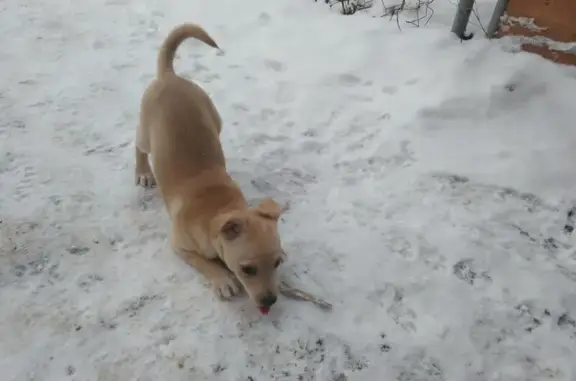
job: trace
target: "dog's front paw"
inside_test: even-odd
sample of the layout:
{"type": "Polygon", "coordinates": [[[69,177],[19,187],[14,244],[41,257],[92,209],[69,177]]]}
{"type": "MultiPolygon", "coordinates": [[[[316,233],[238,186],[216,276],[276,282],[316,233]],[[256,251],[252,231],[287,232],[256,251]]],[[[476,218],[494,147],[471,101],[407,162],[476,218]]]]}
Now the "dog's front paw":
{"type": "Polygon", "coordinates": [[[240,294],[242,289],[241,286],[235,276],[224,271],[223,273],[212,279],[212,286],[217,296],[222,300],[228,300],[240,294]]]}
{"type": "Polygon", "coordinates": [[[156,184],[156,180],[152,172],[145,172],[141,173],[137,171],[135,175],[135,181],[136,185],[139,185],[145,188],[151,188],[155,186],[156,184]]]}

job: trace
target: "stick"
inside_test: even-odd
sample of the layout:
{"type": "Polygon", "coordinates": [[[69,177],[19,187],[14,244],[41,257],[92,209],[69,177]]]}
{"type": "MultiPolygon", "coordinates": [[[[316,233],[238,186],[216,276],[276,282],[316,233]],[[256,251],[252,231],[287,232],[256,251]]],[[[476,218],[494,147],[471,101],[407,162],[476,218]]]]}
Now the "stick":
{"type": "Polygon", "coordinates": [[[279,290],[281,294],[291,299],[307,301],[311,302],[321,309],[324,310],[332,310],[332,304],[324,300],[314,296],[300,289],[295,288],[289,285],[285,282],[281,282],[279,285],[279,290]]]}

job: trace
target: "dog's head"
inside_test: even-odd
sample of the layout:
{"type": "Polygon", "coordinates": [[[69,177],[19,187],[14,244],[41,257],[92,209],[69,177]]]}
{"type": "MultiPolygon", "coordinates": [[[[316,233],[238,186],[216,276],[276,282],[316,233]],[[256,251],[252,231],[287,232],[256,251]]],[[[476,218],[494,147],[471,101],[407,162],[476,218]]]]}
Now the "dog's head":
{"type": "Polygon", "coordinates": [[[258,206],[242,211],[235,211],[219,215],[213,220],[212,229],[213,244],[226,266],[233,272],[244,287],[251,299],[260,307],[269,307],[276,303],[278,291],[276,273],[277,268],[284,260],[284,254],[281,245],[277,227],[277,223],[281,213],[280,207],[270,198],[265,198],[258,206]]]}

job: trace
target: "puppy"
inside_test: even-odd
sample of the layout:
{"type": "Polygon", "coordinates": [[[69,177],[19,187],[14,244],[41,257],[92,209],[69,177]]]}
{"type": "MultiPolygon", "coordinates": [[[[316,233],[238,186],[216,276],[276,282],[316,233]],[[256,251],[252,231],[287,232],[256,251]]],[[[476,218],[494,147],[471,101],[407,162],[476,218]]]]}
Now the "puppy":
{"type": "Polygon", "coordinates": [[[279,206],[270,198],[266,198],[256,207],[250,209],[241,191],[227,172],[225,160],[219,137],[221,130],[221,119],[213,103],[205,91],[197,85],[176,75],[173,66],[176,49],[186,38],[195,38],[213,47],[219,48],[213,39],[198,25],[185,24],[177,27],[170,33],[160,48],[157,64],[157,77],[146,89],[141,100],[140,121],[136,134],[136,160],[135,171],[136,183],[145,187],[151,187],[157,184],[172,223],[171,236],[172,247],[184,261],[198,270],[211,282],[216,293],[221,299],[228,299],[240,293],[243,287],[251,298],[262,310],[266,310],[276,302],[278,294],[276,268],[284,261],[277,225],[281,212],[279,206]],[[151,155],[152,169],[147,160],[151,155]]]}

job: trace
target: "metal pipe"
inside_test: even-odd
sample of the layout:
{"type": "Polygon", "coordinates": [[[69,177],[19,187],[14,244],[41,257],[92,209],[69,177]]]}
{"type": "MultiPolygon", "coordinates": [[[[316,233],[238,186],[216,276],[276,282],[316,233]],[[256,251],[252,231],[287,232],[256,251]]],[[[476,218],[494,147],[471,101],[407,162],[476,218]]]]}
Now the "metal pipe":
{"type": "Polygon", "coordinates": [[[508,5],[509,0],[498,0],[496,4],[489,24],[487,30],[486,37],[490,39],[494,37],[495,33],[498,31],[501,22],[501,18],[506,10],[508,5]]]}
{"type": "Polygon", "coordinates": [[[457,12],[454,18],[452,27],[451,32],[455,34],[462,40],[468,40],[472,38],[473,34],[466,35],[465,33],[470,17],[474,4],[475,0],[460,0],[458,4],[457,12]]]}

